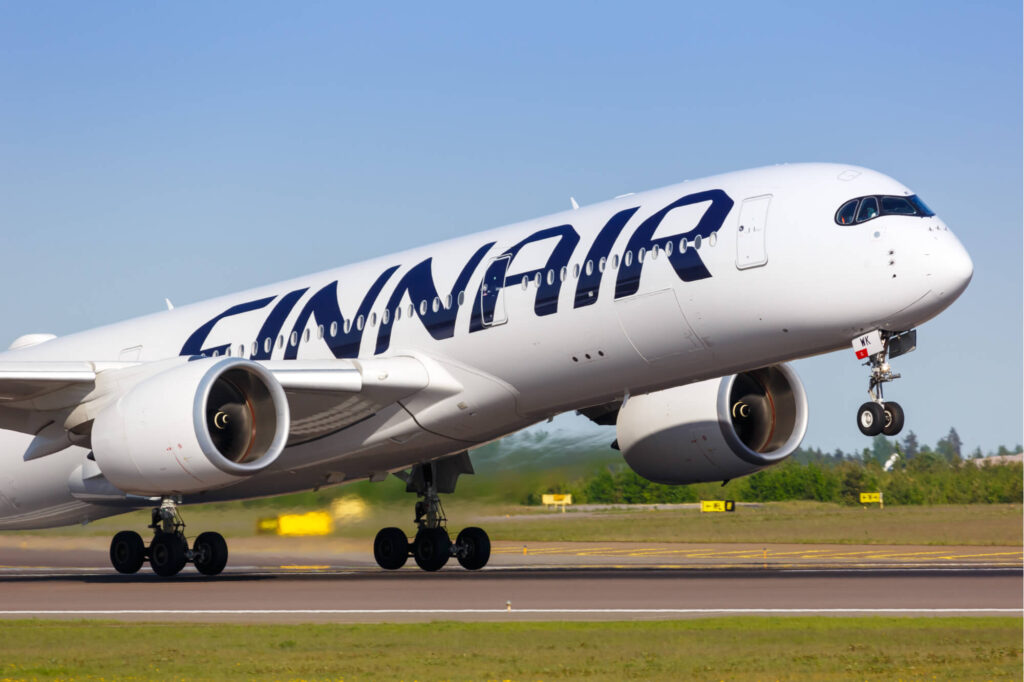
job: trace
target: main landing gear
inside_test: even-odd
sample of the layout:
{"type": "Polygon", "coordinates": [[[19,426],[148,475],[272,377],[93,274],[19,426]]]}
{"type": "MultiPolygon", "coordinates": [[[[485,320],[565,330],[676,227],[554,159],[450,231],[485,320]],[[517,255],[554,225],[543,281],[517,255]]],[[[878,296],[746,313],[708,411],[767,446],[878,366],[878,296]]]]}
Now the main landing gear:
{"type": "Polygon", "coordinates": [[[417,466],[399,476],[406,481],[408,492],[415,492],[420,497],[415,506],[417,532],[411,544],[404,531],[395,527],[383,528],[374,539],[374,558],[383,569],[394,570],[404,567],[410,555],[421,569],[432,572],[441,569],[452,556],[466,569],[477,570],[485,567],[490,555],[490,541],[487,533],[478,527],[463,528],[453,544],[446,528],[447,522],[438,492],[453,493],[457,476],[462,473],[473,473],[466,452],[451,458],[417,466]]]}
{"type": "Polygon", "coordinates": [[[148,547],[144,544],[142,537],[134,531],[121,531],[113,537],[110,547],[110,558],[113,566],[119,573],[130,574],[138,572],[147,560],[155,573],[162,577],[172,577],[181,571],[188,562],[192,562],[200,573],[211,576],[221,573],[227,563],[228,549],[223,536],[215,532],[205,532],[196,537],[190,550],[184,531],[185,526],[173,498],[164,497],[160,506],[152,510],[152,522],[149,527],[154,531],[154,536],[148,547]]]}
{"type": "MultiPolygon", "coordinates": [[[[863,347],[873,352],[867,353],[868,361],[864,364],[871,367],[868,392],[871,399],[860,406],[857,415],[857,426],[863,434],[871,437],[879,435],[895,436],[901,432],[905,423],[904,409],[897,402],[884,400],[883,385],[898,378],[902,375],[893,372],[887,360],[909,352],[916,348],[916,331],[912,330],[898,334],[884,331],[873,332],[869,337],[861,337],[863,347]]],[[[855,349],[859,341],[854,341],[855,349]]]]}

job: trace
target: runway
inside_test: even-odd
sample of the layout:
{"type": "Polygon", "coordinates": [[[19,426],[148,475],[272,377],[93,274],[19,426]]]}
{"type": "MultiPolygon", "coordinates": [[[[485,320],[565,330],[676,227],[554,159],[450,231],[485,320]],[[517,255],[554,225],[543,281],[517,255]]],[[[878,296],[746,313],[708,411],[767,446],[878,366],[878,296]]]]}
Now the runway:
{"type": "Polygon", "coordinates": [[[687,545],[620,543],[569,543],[521,545],[497,542],[491,564],[483,571],[469,573],[453,562],[437,574],[423,573],[412,564],[393,573],[377,569],[363,544],[342,541],[232,542],[232,558],[224,574],[211,579],[189,567],[173,580],[160,579],[145,568],[134,576],[121,576],[109,568],[102,540],[40,539],[25,541],[6,536],[0,544],[0,618],[96,618],[132,621],[239,622],[381,622],[451,620],[604,620],[686,618],[714,615],[1021,615],[1024,598],[1020,548],[687,545]]]}

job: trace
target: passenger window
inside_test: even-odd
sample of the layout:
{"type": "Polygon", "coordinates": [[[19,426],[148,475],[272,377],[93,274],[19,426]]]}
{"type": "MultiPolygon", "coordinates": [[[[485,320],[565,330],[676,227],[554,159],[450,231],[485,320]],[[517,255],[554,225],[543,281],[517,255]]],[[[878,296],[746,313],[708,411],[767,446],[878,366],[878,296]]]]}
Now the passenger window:
{"type": "Polygon", "coordinates": [[[559,277],[560,282],[564,282],[566,278],[567,274],[567,268],[566,266],[562,266],[560,270],[559,277]]]}
{"type": "Polygon", "coordinates": [[[915,209],[907,199],[902,197],[888,196],[881,197],[881,211],[883,215],[887,214],[904,215],[916,215],[915,209]]]}
{"type": "Polygon", "coordinates": [[[330,326],[330,330],[329,331],[332,338],[336,336],[338,331],[338,323],[336,322],[332,322],[330,326]]]}
{"type": "Polygon", "coordinates": [[[318,339],[322,339],[324,336],[324,325],[320,324],[322,325],[318,325],[318,339]]]}
{"type": "Polygon", "coordinates": [[[602,257],[598,262],[598,271],[602,273],[605,271],[606,267],[606,262],[607,262],[605,257],[602,257]]]}
{"type": "Polygon", "coordinates": [[[618,254],[614,254],[612,260],[612,268],[616,270],[619,266],[619,258],[618,254]]]}
{"type": "Polygon", "coordinates": [[[419,312],[421,316],[422,316],[426,315],[427,309],[427,301],[425,300],[421,300],[419,308],[419,312]]]}
{"type": "Polygon", "coordinates": [[[363,315],[359,315],[356,320],[356,327],[358,331],[362,331],[364,327],[364,317],[363,315]]]}
{"type": "Polygon", "coordinates": [[[465,293],[464,291],[460,291],[458,295],[458,305],[460,306],[464,305],[465,301],[465,293]]]}
{"type": "Polygon", "coordinates": [[[304,333],[304,342],[308,343],[309,342],[311,337],[311,333],[310,329],[307,328],[304,333]]]}
{"type": "Polygon", "coordinates": [[[415,307],[413,303],[408,304],[408,315],[411,319],[412,318],[415,312],[415,307]]]}
{"type": "Polygon", "coordinates": [[[657,244],[652,247],[651,252],[651,257],[654,261],[657,259],[660,252],[660,248],[657,244]]]}
{"type": "Polygon", "coordinates": [[[854,199],[844,204],[837,213],[836,217],[836,221],[838,224],[845,225],[853,224],[855,219],[856,211],[859,199],[854,199]]]}
{"type": "Polygon", "coordinates": [[[688,247],[688,241],[686,237],[681,237],[679,245],[679,249],[680,253],[685,253],[688,247]]]}
{"type": "Polygon", "coordinates": [[[450,310],[452,306],[452,296],[451,294],[447,294],[445,298],[444,305],[444,309],[446,310],[450,310]]]}
{"type": "Polygon", "coordinates": [[[298,342],[298,336],[297,332],[293,331],[290,335],[290,346],[294,347],[297,346],[298,342]]]}
{"type": "Polygon", "coordinates": [[[377,323],[377,314],[375,313],[371,313],[369,319],[369,323],[371,327],[375,327],[377,323]]]}
{"type": "Polygon", "coordinates": [[[350,318],[345,321],[343,327],[344,332],[347,336],[351,331],[352,325],[352,319],[350,318]]]}
{"type": "Polygon", "coordinates": [[[665,243],[665,253],[668,258],[672,255],[674,247],[673,246],[673,242],[669,241],[665,243]]]}
{"type": "Polygon", "coordinates": [[[573,274],[574,278],[579,278],[580,274],[580,267],[579,263],[574,265],[573,274]]]}
{"type": "Polygon", "coordinates": [[[861,201],[857,216],[857,221],[858,223],[867,221],[876,217],[879,215],[878,203],[876,197],[865,197],[861,201]]]}
{"type": "Polygon", "coordinates": [[[527,289],[529,284],[529,280],[527,276],[523,274],[521,285],[522,289],[525,290],[527,289]]]}
{"type": "MultiPolygon", "coordinates": [[[[402,310],[400,306],[399,306],[395,308],[394,318],[396,322],[400,320],[402,316],[402,310]]],[[[386,318],[385,320],[385,324],[387,322],[386,318]]]]}
{"type": "MultiPolygon", "coordinates": [[[[435,297],[433,300],[431,308],[432,312],[436,313],[440,310],[441,302],[439,298],[435,297]]],[[[424,304],[425,307],[425,301],[424,304]]]]}
{"type": "Polygon", "coordinates": [[[534,282],[537,287],[541,286],[542,278],[541,272],[538,271],[535,275],[534,278],[534,282]]]}
{"type": "Polygon", "coordinates": [[[587,276],[589,276],[593,274],[593,261],[589,260],[586,263],[585,268],[585,272],[587,276]]]}
{"type": "Polygon", "coordinates": [[[384,309],[382,313],[381,321],[383,325],[389,324],[390,318],[390,309],[384,309]]]}
{"type": "Polygon", "coordinates": [[[631,251],[626,251],[624,257],[623,262],[626,267],[630,267],[632,265],[633,257],[631,251]]]}

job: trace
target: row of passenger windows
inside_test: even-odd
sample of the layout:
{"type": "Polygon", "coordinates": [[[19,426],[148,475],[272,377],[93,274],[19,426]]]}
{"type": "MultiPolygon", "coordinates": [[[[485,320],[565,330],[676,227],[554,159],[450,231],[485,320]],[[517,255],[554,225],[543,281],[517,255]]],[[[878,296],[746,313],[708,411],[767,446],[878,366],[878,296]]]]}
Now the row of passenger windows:
{"type": "MultiPolygon", "coordinates": [[[[376,327],[379,321],[385,325],[390,323],[392,316],[391,309],[385,309],[378,318],[377,313],[372,313],[367,317],[360,315],[353,319],[344,320],[343,326],[335,321],[327,327],[321,324],[316,327],[316,339],[337,338],[339,331],[349,334],[354,326],[359,332],[368,327],[376,327]]],[[[616,270],[620,264],[630,268],[634,261],[633,251],[626,251],[621,259],[617,254],[608,259],[603,257],[596,262],[589,260],[583,265],[573,265],[572,276],[578,279],[584,272],[588,277],[596,271],[603,273],[609,265],[616,270]]],[[[443,307],[446,311],[452,308],[453,298],[450,293],[443,300],[436,296],[431,303],[422,299],[417,306],[411,303],[404,310],[410,318],[418,311],[420,316],[426,316],[428,308],[436,314],[443,307]]],[[[271,337],[266,337],[261,341],[254,341],[251,345],[251,352],[247,354],[245,345],[241,344],[234,348],[230,345],[224,354],[231,357],[236,350],[239,357],[258,355],[261,349],[264,354],[271,353],[276,341],[271,337]]],[[[656,244],[649,251],[642,248],[636,252],[636,262],[642,263],[647,258],[657,260],[661,252],[670,257],[677,247],[670,241],[662,248],[656,244]]],[[[544,273],[538,272],[532,277],[522,276],[521,288],[526,291],[531,283],[539,287],[544,280],[549,285],[554,284],[556,272],[553,268],[544,273]]],[[[314,332],[308,328],[300,335],[294,330],[287,339],[288,346],[295,348],[302,342],[309,342],[314,332]]],[[[699,235],[690,241],[682,237],[677,244],[681,254],[690,248],[697,250],[702,248],[704,240],[699,235]]],[[[568,276],[568,268],[563,266],[557,274],[559,281],[564,282],[568,276]]],[[[278,335],[275,346],[279,349],[285,348],[286,339],[284,335],[278,335]]],[[[458,306],[464,306],[466,298],[465,291],[460,291],[457,295],[458,306]]],[[[404,309],[400,306],[394,309],[393,316],[396,321],[402,318],[404,309]]],[[[706,241],[709,246],[716,246],[718,233],[712,233],[706,241]]],[[[217,351],[213,351],[213,358],[221,354],[217,351]]],[[[485,282],[484,291],[488,288],[485,282]]]]}
{"type": "Polygon", "coordinates": [[[900,215],[926,217],[930,217],[935,215],[916,194],[909,196],[866,196],[851,200],[843,204],[836,213],[835,220],[839,225],[848,225],[856,223],[862,223],[882,215],[900,215]]]}

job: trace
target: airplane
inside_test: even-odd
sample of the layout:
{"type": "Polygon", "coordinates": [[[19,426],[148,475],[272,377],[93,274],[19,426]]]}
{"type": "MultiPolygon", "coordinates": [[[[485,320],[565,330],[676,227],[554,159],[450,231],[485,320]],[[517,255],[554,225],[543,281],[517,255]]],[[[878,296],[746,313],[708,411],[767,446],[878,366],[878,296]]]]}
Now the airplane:
{"type": "Polygon", "coordinates": [[[532,220],[218,298],[157,313],[71,335],[28,334],[0,354],[0,529],[31,529],[86,522],[136,509],[151,508],[151,541],[130,529],[115,534],[110,547],[111,564],[120,573],[137,573],[147,561],[157,576],[173,577],[189,563],[206,576],[221,573],[228,559],[227,542],[217,531],[188,538],[179,506],[269,496],[397,475],[416,496],[414,538],[394,526],[378,532],[373,555],[382,569],[399,569],[412,557],[422,570],[437,571],[452,557],[468,570],[481,569],[490,557],[490,538],[481,528],[464,528],[452,542],[439,495],[453,492],[459,475],[473,473],[469,450],[570,410],[616,428],[616,446],[630,467],[648,480],[672,484],[730,480],[774,465],[794,453],[807,429],[806,391],[788,361],[847,348],[869,368],[869,399],[857,412],[857,426],[865,435],[896,435],[906,421],[901,405],[883,398],[883,385],[899,377],[888,361],[916,347],[916,327],[941,313],[965,290],[974,272],[970,256],[945,223],[902,183],[870,169],[837,164],[791,164],[734,172],[634,194],[532,220]]]}

